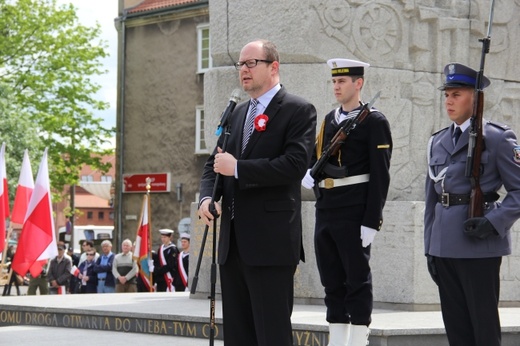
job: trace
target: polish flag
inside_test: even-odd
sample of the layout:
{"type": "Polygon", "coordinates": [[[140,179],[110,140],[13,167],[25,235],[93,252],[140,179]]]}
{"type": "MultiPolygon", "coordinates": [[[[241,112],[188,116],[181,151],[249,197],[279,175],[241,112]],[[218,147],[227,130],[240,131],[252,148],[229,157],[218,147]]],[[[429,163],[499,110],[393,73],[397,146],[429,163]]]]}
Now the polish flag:
{"type": "Polygon", "coordinates": [[[18,274],[24,276],[29,270],[33,277],[37,277],[41,272],[48,259],[53,258],[57,256],[57,245],[55,231],[52,216],[52,209],[48,169],[47,150],[46,148],[41,162],[37,176],[34,190],[31,197],[18,244],[16,255],[13,260],[12,267],[18,274]]]}
{"type": "Polygon", "coordinates": [[[140,220],[136,235],[135,248],[133,256],[134,260],[136,260],[139,268],[138,275],[140,276],[145,287],[149,292],[153,292],[153,280],[152,276],[153,270],[149,266],[149,260],[151,263],[151,235],[150,231],[151,227],[151,216],[149,213],[150,201],[148,195],[144,195],[140,220]]]}
{"type": "Polygon", "coordinates": [[[60,285],[62,286],[58,286],[58,293],[56,294],[60,295],[64,295],[67,294],[66,286],[60,285]]]}
{"type": "Polygon", "coordinates": [[[0,152],[0,253],[4,250],[6,238],[6,220],[9,216],[9,203],[8,188],[6,172],[5,147],[5,143],[3,143],[0,152]]]}
{"type": "Polygon", "coordinates": [[[70,272],[73,276],[77,277],[79,275],[80,271],[75,264],[71,268],[70,272]]]}
{"type": "Polygon", "coordinates": [[[18,224],[23,224],[31,196],[34,189],[34,185],[32,169],[30,164],[29,155],[27,150],[24,151],[24,156],[19,179],[15,197],[14,204],[11,217],[11,222],[18,224]]]}

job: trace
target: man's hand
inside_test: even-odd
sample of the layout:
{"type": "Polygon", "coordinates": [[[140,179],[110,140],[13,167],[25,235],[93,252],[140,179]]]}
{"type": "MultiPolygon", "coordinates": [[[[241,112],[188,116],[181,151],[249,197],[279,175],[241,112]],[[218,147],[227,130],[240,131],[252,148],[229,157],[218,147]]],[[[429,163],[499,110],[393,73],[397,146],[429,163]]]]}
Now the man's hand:
{"type": "Polygon", "coordinates": [[[311,175],[310,173],[311,169],[308,169],[305,176],[304,177],[301,182],[301,184],[304,188],[309,189],[309,190],[313,188],[315,184],[315,180],[314,179],[311,175]]]}
{"type": "Polygon", "coordinates": [[[366,248],[367,247],[372,243],[374,239],[377,232],[377,230],[368,227],[362,226],[361,227],[360,237],[362,241],[362,246],[366,248]]]}
{"type": "Polygon", "coordinates": [[[470,218],[464,222],[464,233],[471,237],[475,237],[479,239],[485,239],[491,235],[498,235],[498,233],[494,227],[488,219],[484,217],[478,217],[474,218],[470,218]]]}
{"type": "MultiPolygon", "coordinates": [[[[209,207],[209,206],[211,202],[211,198],[206,198],[201,204],[198,210],[198,214],[199,216],[206,225],[210,226],[214,219],[214,215],[210,212],[209,207]]],[[[214,202],[214,204],[216,211],[218,215],[221,215],[221,208],[218,202],[214,202]]]]}
{"type": "Polygon", "coordinates": [[[217,148],[218,153],[215,155],[214,164],[214,172],[220,174],[224,176],[235,176],[235,168],[237,164],[237,161],[234,156],[228,153],[224,153],[221,148],[217,148]]]}

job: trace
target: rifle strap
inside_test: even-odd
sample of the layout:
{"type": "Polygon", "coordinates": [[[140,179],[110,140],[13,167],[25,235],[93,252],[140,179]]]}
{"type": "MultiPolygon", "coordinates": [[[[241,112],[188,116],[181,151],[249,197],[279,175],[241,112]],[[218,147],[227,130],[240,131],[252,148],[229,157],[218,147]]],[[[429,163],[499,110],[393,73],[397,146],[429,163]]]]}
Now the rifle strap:
{"type": "Polygon", "coordinates": [[[321,127],[316,139],[316,149],[317,159],[319,160],[322,154],[323,147],[323,143],[325,126],[325,120],[323,120],[321,126],[321,127]]]}

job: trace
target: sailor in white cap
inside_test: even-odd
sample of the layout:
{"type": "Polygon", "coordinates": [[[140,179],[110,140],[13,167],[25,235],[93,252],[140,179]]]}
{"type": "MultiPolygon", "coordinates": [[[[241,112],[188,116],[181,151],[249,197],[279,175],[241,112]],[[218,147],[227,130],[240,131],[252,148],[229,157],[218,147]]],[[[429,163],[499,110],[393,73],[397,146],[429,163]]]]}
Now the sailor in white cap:
{"type": "MultiPolygon", "coordinates": [[[[330,346],[363,345],[367,343],[373,303],[371,271],[369,264],[371,244],[382,224],[382,213],[390,182],[389,170],[392,147],[392,141],[389,123],[383,114],[375,109],[371,109],[369,115],[351,131],[339,150],[338,154],[330,158],[322,175],[315,181],[308,171],[301,184],[310,190],[315,184],[319,184],[320,195],[316,203],[315,250],[321,281],[325,289],[326,318],[329,323],[330,346]]],[[[360,94],[365,80],[363,75],[370,64],[356,60],[337,58],[328,60],[327,64],[331,68],[333,91],[340,106],[326,115],[317,138],[316,148],[310,167],[321,157],[322,152],[346,121],[353,121],[362,107],[360,94]]]]}
{"type": "Polygon", "coordinates": [[[180,243],[182,251],[179,256],[178,266],[178,270],[180,278],[184,287],[184,290],[187,291],[188,289],[189,262],[190,235],[190,234],[185,232],[180,235],[180,243]]]}
{"type": "Polygon", "coordinates": [[[156,257],[154,260],[153,272],[154,276],[154,282],[157,286],[155,291],[162,292],[174,292],[175,290],[176,281],[180,281],[178,273],[178,259],[179,251],[177,247],[172,243],[171,238],[174,233],[173,229],[160,229],[159,231],[161,238],[162,245],[158,249],[156,257]]]}

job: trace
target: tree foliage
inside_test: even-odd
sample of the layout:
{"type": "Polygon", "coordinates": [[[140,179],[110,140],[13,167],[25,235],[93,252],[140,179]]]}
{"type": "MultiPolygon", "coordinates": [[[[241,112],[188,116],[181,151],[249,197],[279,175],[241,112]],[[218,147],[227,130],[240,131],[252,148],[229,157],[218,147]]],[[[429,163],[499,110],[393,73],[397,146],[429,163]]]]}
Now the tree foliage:
{"type": "MultiPolygon", "coordinates": [[[[17,184],[23,158],[25,148],[40,148],[42,144],[33,123],[29,120],[27,114],[16,108],[12,91],[5,85],[0,84],[0,145],[6,142],[6,171],[9,182],[9,189],[10,201],[14,201],[15,189],[17,184]]],[[[29,152],[33,171],[34,173],[38,167],[35,156],[38,153],[29,152]]]]}
{"type": "MultiPolygon", "coordinates": [[[[107,103],[96,100],[96,93],[100,87],[90,78],[104,73],[100,60],[106,56],[106,43],[100,39],[100,27],[87,27],[80,25],[73,4],[58,6],[55,0],[0,0],[0,85],[5,84],[12,94],[11,98],[20,114],[24,114],[30,122],[28,129],[39,135],[38,147],[29,150],[42,152],[44,147],[48,147],[51,185],[56,192],[61,192],[66,185],[76,184],[79,180],[79,169],[85,164],[105,172],[110,168],[110,164],[102,164],[101,155],[109,153],[113,150],[102,149],[115,130],[102,127],[102,119],[94,117],[93,111],[109,108],[107,103]]],[[[21,133],[16,131],[11,134],[5,132],[6,136],[17,136],[21,133]]]]}

